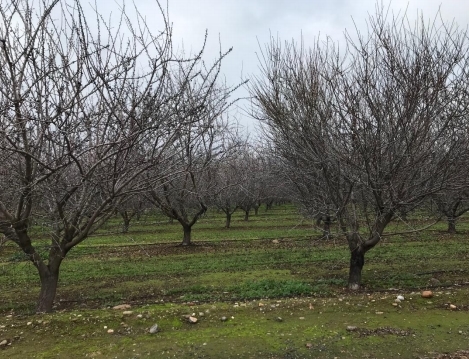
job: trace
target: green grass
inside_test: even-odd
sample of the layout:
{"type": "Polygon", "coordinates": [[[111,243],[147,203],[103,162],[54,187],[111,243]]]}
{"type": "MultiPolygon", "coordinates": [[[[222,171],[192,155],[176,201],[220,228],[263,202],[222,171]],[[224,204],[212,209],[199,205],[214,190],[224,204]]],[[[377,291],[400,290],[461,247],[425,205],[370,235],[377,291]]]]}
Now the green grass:
{"type": "MultiPolygon", "coordinates": [[[[0,247],[0,341],[7,338],[13,344],[0,351],[0,358],[5,353],[7,358],[73,358],[77,357],[120,358],[152,357],[171,358],[350,358],[431,357],[431,352],[452,352],[467,348],[469,328],[468,309],[469,242],[466,238],[469,220],[464,217],[458,225],[462,232],[452,236],[444,233],[445,225],[420,232],[386,237],[367,254],[362,280],[364,291],[350,294],[345,288],[348,272],[349,252],[346,243],[339,237],[324,241],[310,220],[303,220],[292,206],[283,206],[267,212],[262,210],[248,222],[242,221],[242,213],[236,213],[232,229],[223,229],[223,216],[212,211],[193,228],[193,240],[197,245],[186,248],[178,246],[182,232],[178,223],[170,224],[162,217],[151,213],[133,224],[128,234],[119,233],[120,220],[116,217],[96,234],[72,250],[62,264],[56,312],[49,315],[34,315],[34,304],[39,291],[37,271],[11,243],[0,247]],[[128,317],[106,308],[124,302],[132,302],[134,313],[128,317]],[[432,300],[421,299],[418,291],[431,287],[437,294],[432,300]],[[195,313],[199,320],[196,325],[189,325],[182,316],[195,313]],[[161,328],[160,334],[150,335],[146,330],[157,321],[161,328]],[[392,304],[397,293],[403,293],[407,299],[394,308],[392,304]],[[347,332],[347,325],[358,326],[357,332],[347,332]],[[448,303],[456,303],[457,311],[449,311],[448,303]],[[114,334],[107,334],[104,325],[115,330],[114,334]]],[[[34,227],[34,236],[47,248],[47,228],[34,227]]],[[[409,219],[412,227],[426,223],[420,214],[409,219]]],[[[394,222],[389,230],[399,232],[406,228],[403,223],[394,222]]]]}

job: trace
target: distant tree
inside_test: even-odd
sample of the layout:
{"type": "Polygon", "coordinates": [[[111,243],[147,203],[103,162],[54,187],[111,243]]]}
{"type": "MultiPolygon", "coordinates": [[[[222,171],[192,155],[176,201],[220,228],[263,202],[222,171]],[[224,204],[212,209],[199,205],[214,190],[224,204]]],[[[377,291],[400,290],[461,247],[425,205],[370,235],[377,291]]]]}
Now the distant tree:
{"type": "Polygon", "coordinates": [[[440,214],[446,218],[448,225],[447,231],[452,234],[456,233],[456,224],[459,218],[467,212],[469,211],[469,190],[465,188],[457,190],[448,190],[440,192],[434,195],[433,199],[436,204],[437,210],[440,214]]]}
{"type": "Polygon", "coordinates": [[[225,228],[230,228],[232,216],[238,208],[238,204],[240,188],[242,181],[239,171],[238,162],[238,158],[235,157],[228,160],[220,162],[215,168],[213,173],[214,179],[212,190],[210,192],[210,204],[225,214],[225,228]]]}
{"type": "Polygon", "coordinates": [[[156,183],[149,192],[148,199],[170,218],[178,221],[183,229],[183,236],[182,245],[186,246],[191,244],[192,227],[207,210],[214,184],[214,172],[218,163],[227,158],[236,150],[237,144],[232,138],[232,129],[227,119],[226,112],[232,104],[230,97],[232,93],[237,87],[231,88],[221,83],[219,79],[221,61],[228,52],[221,56],[211,67],[207,68],[202,64],[188,66],[181,62],[176,78],[181,80],[190,79],[184,86],[183,95],[173,104],[175,121],[181,124],[175,135],[176,139],[168,151],[168,156],[162,165],[176,172],[177,176],[170,175],[161,179],[160,183],[156,183]]]}
{"type": "Polygon", "coordinates": [[[129,196],[123,201],[117,205],[116,210],[122,219],[122,233],[127,233],[130,227],[131,220],[135,218],[138,220],[145,209],[145,197],[141,194],[137,194],[139,195],[129,196]]]}
{"type": "Polygon", "coordinates": [[[358,290],[366,253],[380,242],[387,226],[401,209],[414,206],[442,190],[461,182],[461,173],[468,169],[461,168],[459,158],[467,158],[467,143],[465,136],[468,114],[467,96],[469,84],[466,68],[469,60],[468,33],[453,24],[441,23],[438,16],[429,24],[421,18],[412,26],[405,15],[393,16],[378,7],[375,15],[368,18],[368,33],[357,33],[356,40],[346,34],[346,51],[342,54],[335,45],[318,41],[311,50],[304,49],[303,43],[271,41],[260,56],[262,73],[250,86],[253,103],[253,116],[262,122],[264,132],[298,192],[298,198],[311,216],[329,214],[336,219],[341,232],[347,240],[350,251],[349,288],[358,290]]]}
{"type": "Polygon", "coordinates": [[[261,180],[263,176],[262,162],[256,150],[251,146],[245,146],[241,156],[238,161],[238,172],[242,179],[240,185],[240,189],[238,197],[238,207],[244,211],[244,221],[248,221],[251,210],[254,210],[256,216],[258,214],[258,210],[262,202],[263,190],[263,184],[261,180]]]}

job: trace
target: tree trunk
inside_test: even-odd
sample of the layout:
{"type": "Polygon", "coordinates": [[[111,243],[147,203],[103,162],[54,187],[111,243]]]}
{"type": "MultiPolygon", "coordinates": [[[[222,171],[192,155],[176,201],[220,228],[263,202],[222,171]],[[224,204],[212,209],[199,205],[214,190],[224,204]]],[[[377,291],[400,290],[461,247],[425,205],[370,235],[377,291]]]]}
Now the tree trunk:
{"type": "Polygon", "coordinates": [[[225,228],[230,228],[231,221],[231,217],[232,217],[231,213],[226,213],[226,217],[225,228]]]}
{"type": "Polygon", "coordinates": [[[351,254],[350,263],[349,273],[348,288],[352,290],[357,290],[360,288],[361,280],[362,269],[364,265],[364,256],[365,254],[363,250],[360,246],[356,246],[355,250],[351,250],[351,254]]]}
{"type": "Polygon", "coordinates": [[[258,214],[259,206],[255,206],[254,209],[254,213],[256,217],[258,214]]]}
{"type": "Polygon", "coordinates": [[[456,222],[455,218],[448,218],[448,233],[453,234],[457,233],[456,232],[456,222]]]}
{"type": "Polygon", "coordinates": [[[244,213],[245,211],[244,221],[248,221],[249,219],[249,210],[245,210],[244,213]]]}
{"type": "Polygon", "coordinates": [[[55,266],[48,265],[38,269],[41,283],[41,288],[36,310],[37,313],[48,313],[52,311],[57,289],[59,274],[59,269],[60,263],[55,266]]]}
{"type": "Polygon", "coordinates": [[[191,226],[186,226],[188,225],[184,226],[183,227],[184,235],[182,243],[183,246],[188,246],[192,244],[191,241],[191,226]]]}
{"type": "Polygon", "coordinates": [[[321,226],[321,222],[323,223],[322,228],[322,239],[329,239],[330,237],[330,229],[332,222],[332,218],[328,215],[318,215],[316,219],[316,226],[319,227],[321,226]]]}
{"type": "Polygon", "coordinates": [[[324,221],[323,228],[323,239],[329,239],[330,237],[330,230],[331,222],[330,217],[326,217],[326,220],[324,221]]]}
{"type": "Polygon", "coordinates": [[[122,233],[127,233],[129,229],[131,220],[135,214],[136,213],[130,213],[129,215],[129,212],[124,210],[125,211],[120,211],[120,215],[121,215],[123,221],[122,228],[122,233]]]}
{"type": "Polygon", "coordinates": [[[127,233],[129,229],[130,225],[130,219],[126,218],[123,219],[122,233],[127,233]]]}

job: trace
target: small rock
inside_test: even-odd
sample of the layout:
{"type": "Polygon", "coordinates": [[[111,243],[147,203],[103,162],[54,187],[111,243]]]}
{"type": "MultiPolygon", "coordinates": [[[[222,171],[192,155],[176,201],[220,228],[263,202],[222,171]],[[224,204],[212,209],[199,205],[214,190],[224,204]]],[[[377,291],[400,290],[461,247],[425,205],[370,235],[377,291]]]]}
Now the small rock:
{"type": "Polygon", "coordinates": [[[274,319],[278,322],[283,322],[283,318],[279,317],[277,317],[274,319]]]}
{"type": "Polygon", "coordinates": [[[121,314],[125,315],[129,315],[133,314],[133,311],[125,311],[121,314]]]}
{"type": "Polygon", "coordinates": [[[309,349],[312,348],[313,344],[312,346],[312,343],[306,343],[306,347],[309,349]]]}
{"type": "Polygon", "coordinates": [[[374,314],[380,315],[384,314],[384,312],[378,311],[374,314]]]}
{"type": "Polygon", "coordinates": [[[263,307],[265,305],[263,303],[259,302],[258,305],[259,307],[263,307]]]}
{"type": "Polygon", "coordinates": [[[137,317],[137,318],[141,318],[144,316],[142,314],[138,314],[137,317]]]}
{"type": "Polygon", "coordinates": [[[391,304],[394,306],[397,307],[398,305],[399,304],[395,302],[391,304]]]}
{"type": "Polygon", "coordinates": [[[400,301],[404,301],[404,296],[400,295],[398,295],[396,299],[400,301]]]}
{"type": "Polygon", "coordinates": [[[427,291],[422,291],[421,296],[423,298],[432,298],[433,296],[433,292],[429,290],[425,290],[427,291]]]}
{"type": "Polygon", "coordinates": [[[401,300],[397,298],[397,299],[394,300],[395,303],[400,303],[401,301],[401,300]]]}
{"type": "Polygon", "coordinates": [[[347,326],[346,330],[349,331],[356,331],[358,328],[355,326],[347,326]]]}
{"type": "Polygon", "coordinates": [[[8,344],[8,340],[4,339],[6,340],[2,340],[0,343],[0,347],[5,346],[8,344]]]}
{"type": "Polygon", "coordinates": [[[222,316],[221,319],[222,323],[223,322],[227,321],[227,317],[226,316],[222,316]]]}
{"type": "Polygon", "coordinates": [[[154,324],[149,330],[150,335],[151,334],[154,334],[158,332],[159,328],[158,324],[154,324]]]}
{"type": "Polygon", "coordinates": [[[453,304],[450,304],[449,307],[451,310],[456,310],[457,308],[457,306],[453,304]]]}
{"type": "Polygon", "coordinates": [[[109,334],[113,334],[114,332],[114,330],[112,329],[108,329],[107,332],[109,334]]]}
{"type": "Polygon", "coordinates": [[[304,317],[299,317],[300,320],[304,320],[306,318],[304,317]]]}
{"type": "Polygon", "coordinates": [[[131,305],[127,304],[120,304],[122,305],[117,305],[112,308],[112,309],[117,310],[127,310],[131,308],[131,305]]]}
{"type": "Polygon", "coordinates": [[[271,241],[273,242],[271,243],[275,244],[279,244],[279,240],[277,239],[275,239],[271,241]]]}
{"type": "Polygon", "coordinates": [[[188,321],[189,323],[194,324],[198,322],[198,319],[197,318],[193,316],[189,316],[188,321]]]}
{"type": "Polygon", "coordinates": [[[27,326],[33,325],[32,324],[31,320],[30,322],[27,322],[27,326]]]}

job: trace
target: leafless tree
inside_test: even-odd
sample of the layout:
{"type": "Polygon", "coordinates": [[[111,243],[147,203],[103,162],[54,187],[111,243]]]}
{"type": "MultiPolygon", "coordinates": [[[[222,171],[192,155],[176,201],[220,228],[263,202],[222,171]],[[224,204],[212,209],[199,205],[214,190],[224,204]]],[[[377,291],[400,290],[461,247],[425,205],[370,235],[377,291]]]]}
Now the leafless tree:
{"type": "Polygon", "coordinates": [[[238,194],[238,207],[244,211],[244,220],[248,221],[251,210],[254,210],[256,215],[258,214],[258,210],[262,202],[263,190],[263,186],[262,179],[264,174],[262,166],[262,161],[257,151],[251,146],[249,145],[244,147],[242,154],[238,162],[238,172],[242,179],[240,186],[240,190],[238,194]]]}
{"type": "Polygon", "coordinates": [[[175,74],[176,82],[182,80],[184,87],[183,96],[177,98],[177,102],[173,103],[175,121],[181,124],[175,135],[176,139],[167,153],[171,155],[163,165],[172,169],[181,175],[165,177],[149,191],[148,199],[163,211],[169,218],[177,220],[183,228],[183,246],[190,245],[192,228],[202,215],[207,211],[210,198],[214,189],[214,171],[219,162],[229,157],[238,145],[233,136],[233,132],[226,113],[233,102],[230,97],[234,90],[241,86],[229,87],[219,81],[221,61],[231,50],[221,56],[212,66],[208,67],[203,63],[180,64],[178,72],[175,74]]]}
{"type": "Polygon", "coordinates": [[[457,190],[453,189],[442,191],[434,195],[432,199],[436,204],[437,210],[439,214],[445,217],[448,225],[447,231],[452,234],[456,233],[456,224],[460,217],[469,211],[469,194],[467,188],[463,188],[457,190]]]}
{"type": "Polygon", "coordinates": [[[347,240],[351,255],[349,277],[349,289],[359,289],[365,253],[377,245],[383,237],[385,229],[400,210],[414,206],[442,189],[460,185],[462,168],[458,159],[467,157],[467,143],[465,136],[468,112],[468,34],[453,24],[443,23],[438,14],[432,22],[426,23],[422,17],[413,25],[405,15],[392,15],[385,8],[377,6],[376,14],[369,17],[367,34],[357,31],[356,40],[346,33],[344,52],[331,41],[316,42],[312,49],[306,49],[302,43],[289,42],[283,43],[274,39],[267,45],[260,58],[263,73],[250,87],[253,100],[253,116],[262,121],[265,132],[285,166],[311,215],[329,214],[336,218],[341,232],[347,240]]]}
{"type": "Polygon", "coordinates": [[[241,179],[239,175],[237,164],[237,160],[236,158],[230,161],[225,161],[217,166],[214,171],[214,182],[210,196],[210,204],[225,214],[225,228],[230,228],[232,216],[238,208],[238,203],[237,201],[239,197],[241,179]]]}
{"type": "Polygon", "coordinates": [[[0,175],[0,233],[18,245],[38,270],[41,286],[37,307],[38,312],[51,312],[56,292],[60,265],[68,252],[84,240],[109,218],[117,206],[130,196],[148,189],[148,185],[169,174],[173,168],[161,168],[161,163],[171,156],[167,152],[179,138],[180,122],[174,121],[175,104],[185,103],[188,112],[201,110],[185,100],[187,84],[192,80],[189,74],[186,78],[170,76],[183,64],[200,63],[202,52],[190,58],[174,54],[172,47],[172,31],[165,10],[155,1],[156,12],[160,14],[160,31],[156,35],[150,31],[144,18],[136,11],[133,19],[125,8],[109,23],[96,12],[92,22],[78,1],[67,2],[59,0],[40,2],[18,0],[0,6],[0,156],[2,160],[0,175]],[[44,247],[30,236],[29,224],[39,217],[51,223],[50,244],[44,247]]]}

